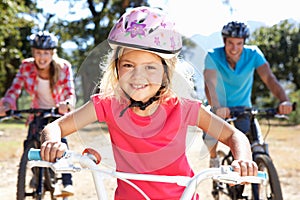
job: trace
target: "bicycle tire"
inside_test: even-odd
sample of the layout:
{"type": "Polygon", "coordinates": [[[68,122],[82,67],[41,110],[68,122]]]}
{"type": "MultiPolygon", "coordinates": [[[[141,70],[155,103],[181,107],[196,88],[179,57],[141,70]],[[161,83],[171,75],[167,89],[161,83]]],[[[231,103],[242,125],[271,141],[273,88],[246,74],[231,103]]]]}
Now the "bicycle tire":
{"type": "Polygon", "coordinates": [[[57,181],[57,177],[56,175],[52,170],[48,168],[44,168],[44,186],[46,191],[49,191],[51,196],[51,200],[56,200],[55,196],[54,195],[55,187],[57,183],[58,179],[57,181]]]}
{"type": "MultiPolygon", "coordinates": [[[[245,197],[243,195],[244,185],[238,185],[232,186],[228,184],[214,181],[213,184],[213,189],[212,193],[214,200],[232,200],[245,199],[245,197]]],[[[226,154],[224,151],[218,149],[217,154],[221,162],[221,165],[231,165],[234,159],[232,154],[230,152],[226,154]]]]}
{"type": "Polygon", "coordinates": [[[267,183],[266,185],[261,185],[262,189],[259,189],[259,199],[268,200],[283,200],[281,187],[278,175],[275,167],[273,163],[271,158],[268,155],[264,154],[257,154],[255,155],[254,156],[254,160],[258,166],[258,170],[267,172],[268,176],[267,183]]]}
{"type": "Polygon", "coordinates": [[[27,144],[21,158],[18,170],[17,187],[17,200],[23,200],[27,198],[25,197],[32,197],[33,199],[40,200],[44,197],[46,191],[50,191],[51,199],[54,200],[56,199],[53,194],[54,192],[55,184],[57,180],[55,174],[50,172],[51,169],[45,168],[43,168],[43,178],[41,187],[41,192],[42,193],[38,194],[38,188],[37,190],[38,184],[38,178],[40,173],[40,169],[37,167],[30,169],[27,167],[28,161],[28,151],[32,148],[36,148],[35,142],[33,141],[27,144]]]}
{"type": "Polygon", "coordinates": [[[28,161],[27,155],[30,148],[36,148],[36,144],[32,141],[27,144],[21,157],[18,170],[17,187],[17,200],[24,200],[26,197],[30,196],[34,198],[38,199],[35,188],[36,182],[37,182],[38,168],[34,168],[30,169],[27,167],[28,161]]]}

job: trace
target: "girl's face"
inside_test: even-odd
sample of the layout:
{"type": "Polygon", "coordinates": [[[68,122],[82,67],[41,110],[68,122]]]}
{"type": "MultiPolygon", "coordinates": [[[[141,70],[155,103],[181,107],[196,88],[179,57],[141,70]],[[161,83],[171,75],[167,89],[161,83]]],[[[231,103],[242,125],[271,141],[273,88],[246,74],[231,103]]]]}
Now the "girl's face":
{"type": "Polygon", "coordinates": [[[50,62],[51,64],[53,54],[53,50],[49,50],[37,49],[33,48],[32,51],[33,56],[35,60],[35,62],[38,67],[38,69],[43,70],[41,69],[46,69],[50,67],[50,62]]]}
{"type": "Polygon", "coordinates": [[[157,55],[149,52],[129,49],[125,49],[122,55],[119,60],[118,65],[119,83],[122,89],[132,98],[137,101],[141,101],[146,102],[150,98],[154,96],[161,86],[164,74],[164,68],[162,64],[161,58],[157,55]]]}

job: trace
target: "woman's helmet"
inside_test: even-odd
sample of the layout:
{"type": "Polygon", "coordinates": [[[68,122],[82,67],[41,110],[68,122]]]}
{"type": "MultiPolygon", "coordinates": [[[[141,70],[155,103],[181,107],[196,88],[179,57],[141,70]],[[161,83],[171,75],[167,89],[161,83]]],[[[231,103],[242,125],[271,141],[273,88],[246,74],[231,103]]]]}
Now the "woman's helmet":
{"type": "Polygon", "coordinates": [[[223,38],[231,37],[236,38],[243,38],[245,39],[249,37],[250,33],[249,29],[248,29],[247,25],[241,22],[237,22],[233,21],[231,22],[230,22],[226,25],[223,26],[222,33],[223,38]]]}
{"type": "Polygon", "coordinates": [[[182,38],[180,34],[175,30],[175,23],[171,21],[163,11],[157,8],[142,7],[134,8],[122,15],[122,16],[117,22],[111,30],[108,37],[108,41],[110,45],[113,49],[117,46],[121,46],[133,48],[137,49],[141,49],[155,53],[164,58],[168,59],[173,57],[181,51],[182,45],[182,38]]]}
{"type": "Polygon", "coordinates": [[[39,31],[39,32],[30,36],[30,43],[31,47],[39,49],[53,49],[57,48],[58,44],[58,39],[52,34],[47,31],[39,31]]]}

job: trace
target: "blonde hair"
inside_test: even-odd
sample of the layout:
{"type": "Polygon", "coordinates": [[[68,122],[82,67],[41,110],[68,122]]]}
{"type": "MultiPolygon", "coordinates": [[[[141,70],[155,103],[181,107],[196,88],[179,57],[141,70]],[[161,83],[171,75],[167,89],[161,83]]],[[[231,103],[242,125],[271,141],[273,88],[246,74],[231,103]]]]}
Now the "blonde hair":
{"type": "MultiPolygon", "coordinates": [[[[116,48],[107,55],[106,61],[106,66],[105,71],[101,80],[100,83],[99,90],[100,88],[100,93],[105,97],[113,96],[119,99],[123,94],[120,89],[118,82],[118,76],[117,67],[116,65],[118,60],[122,55],[124,49],[123,47],[121,48],[116,48]]],[[[171,91],[172,85],[171,81],[175,71],[175,67],[178,60],[176,56],[170,59],[162,59],[163,64],[167,65],[163,67],[165,68],[165,74],[163,80],[162,87],[160,95],[160,103],[172,96],[176,95],[171,91]]],[[[104,65],[105,63],[101,63],[100,65],[104,65]]]]}

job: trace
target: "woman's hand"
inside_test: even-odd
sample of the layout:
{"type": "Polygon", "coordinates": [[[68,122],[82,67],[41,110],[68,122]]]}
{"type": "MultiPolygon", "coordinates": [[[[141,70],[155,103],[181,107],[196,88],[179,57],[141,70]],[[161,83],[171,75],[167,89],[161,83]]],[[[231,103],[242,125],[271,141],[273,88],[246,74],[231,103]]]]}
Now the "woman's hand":
{"type": "Polygon", "coordinates": [[[58,111],[60,114],[64,114],[69,112],[70,110],[70,106],[68,102],[66,103],[67,102],[62,102],[60,103],[59,103],[57,107],[58,107],[58,111]]]}
{"type": "Polygon", "coordinates": [[[6,111],[10,110],[11,108],[10,104],[8,103],[3,103],[1,100],[0,102],[0,116],[6,116],[6,111]]]}
{"type": "Polygon", "coordinates": [[[41,146],[41,150],[40,154],[42,159],[43,160],[51,162],[55,162],[57,158],[59,158],[63,157],[64,154],[67,149],[67,145],[66,144],[59,141],[45,141],[41,146]]]}
{"type": "Polygon", "coordinates": [[[256,176],[258,172],[258,168],[256,163],[254,161],[250,160],[234,160],[231,165],[232,166],[234,171],[239,173],[242,176],[256,176]]]}

